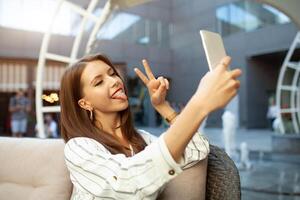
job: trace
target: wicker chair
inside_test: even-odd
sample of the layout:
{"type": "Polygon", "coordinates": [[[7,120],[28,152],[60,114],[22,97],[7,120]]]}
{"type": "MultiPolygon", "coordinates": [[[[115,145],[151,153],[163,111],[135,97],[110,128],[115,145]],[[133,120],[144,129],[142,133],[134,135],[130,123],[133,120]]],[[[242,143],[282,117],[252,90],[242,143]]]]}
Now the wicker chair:
{"type": "Polygon", "coordinates": [[[226,153],[222,150],[216,146],[210,145],[210,153],[208,157],[207,175],[206,190],[206,200],[240,200],[241,198],[240,180],[239,173],[234,163],[226,153]]]}

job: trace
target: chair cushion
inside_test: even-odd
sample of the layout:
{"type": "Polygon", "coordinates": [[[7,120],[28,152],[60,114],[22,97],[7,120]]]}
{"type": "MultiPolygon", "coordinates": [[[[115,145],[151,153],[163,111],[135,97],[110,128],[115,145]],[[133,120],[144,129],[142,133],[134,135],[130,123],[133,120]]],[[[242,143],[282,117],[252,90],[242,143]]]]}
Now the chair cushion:
{"type": "Polygon", "coordinates": [[[39,199],[48,200],[65,200],[70,198],[72,187],[69,177],[69,173],[65,165],[63,149],[64,149],[64,143],[62,139],[47,139],[25,138],[16,138],[0,137],[0,200],[5,199],[15,200],[19,199],[26,200],[41,200],[39,199]]]}
{"type": "Polygon", "coordinates": [[[162,193],[159,195],[158,200],[204,200],[205,198],[206,185],[207,165],[207,159],[201,161],[192,167],[186,169],[180,174],[175,178],[168,183],[162,193]]]}

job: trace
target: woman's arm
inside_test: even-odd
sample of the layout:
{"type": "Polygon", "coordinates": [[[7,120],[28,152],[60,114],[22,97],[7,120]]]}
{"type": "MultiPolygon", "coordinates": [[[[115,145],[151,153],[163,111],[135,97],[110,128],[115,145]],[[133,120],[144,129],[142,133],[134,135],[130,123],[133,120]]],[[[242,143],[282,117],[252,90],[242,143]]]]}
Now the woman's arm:
{"type": "MultiPolygon", "coordinates": [[[[209,148],[209,142],[207,138],[199,132],[197,132],[189,142],[179,162],[177,162],[183,170],[184,169],[190,167],[207,157],[210,151],[209,148]]],[[[151,134],[144,130],[140,129],[138,129],[139,134],[140,134],[148,145],[155,142],[159,139],[163,139],[164,137],[164,132],[159,138],[156,136],[151,134]]]]}
{"type": "Polygon", "coordinates": [[[164,119],[169,118],[170,121],[168,122],[170,125],[173,124],[178,114],[170,105],[168,101],[165,101],[165,102],[155,107],[155,108],[157,111],[164,119]]]}
{"type": "MultiPolygon", "coordinates": [[[[199,127],[201,123],[209,113],[217,109],[225,106],[236,94],[240,84],[236,78],[241,75],[241,70],[237,69],[232,71],[228,71],[227,68],[230,62],[230,57],[225,57],[214,71],[209,72],[202,78],[197,90],[184,109],[164,135],[165,142],[173,158],[178,162],[179,162],[185,148],[199,127]]],[[[163,89],[168,86],[162,81],[157,84],[148,64],[144,65],[148,78],[140,71],[136,69],[136,72],[148,88],[151,88],[150,82],[151,83],[158,85],[156,90],[149,90],[151,96],[158,96],[157,93],[164,91],[163,89]]],[[[163,98],[157,98],[160,102],[165,99],[165,94],[164,94],[163,98]]],[[[165,110],[171,110],[167,107],[164,107],[165,110]]],[[[151,100],[153,105],[152,98],[151,100]]]]}
{"type": "Polygon", "coordinates": [[[201,123],[209,113],[215,110],[223,107],[235,96],[240,85],[240,82],[235,79],[241,75],[241,70],[237,69],[232,71],[228,71],[227,68],[230,62],[230,57],[225,57],[217,67],[212,71],[207,73],[201,80],[197,90],[186,106],[169,129],[167,131],[164,136],[166,144],[169,149],[171,154],[176,161],[180,161],[179,160],[187,145],[199,127],[201,123]]]}
{"type": "Polygon", "coordinates": [[[174,122],[166,132],[164,136],[164,139],[169,150],[174,159],[178,163],[187,145],[193,136],[197,131],[201,123],[209,113],[205,107],[205,104],[199,103],[197,98],[193,97],[187,104],[185,108],[182,110],[181,114],[177,116],[176,120],[174,122]]]}

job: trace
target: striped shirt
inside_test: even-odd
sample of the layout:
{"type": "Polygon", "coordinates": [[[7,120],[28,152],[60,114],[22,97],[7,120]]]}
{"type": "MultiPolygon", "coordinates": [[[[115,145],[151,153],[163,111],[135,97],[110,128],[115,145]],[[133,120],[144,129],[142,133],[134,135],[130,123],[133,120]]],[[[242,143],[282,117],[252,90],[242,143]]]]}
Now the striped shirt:
{"type": "Polygon", "coordinates": [[[137,130],[141,135],[147,144],[145,149],[131,157],[127,157],[123,154],[112,154],[101,144],[93,139],[85,137],[79,137],[69,140],[65,146],[64,153],[67,166],[70,172],[70,177],[73,184],[72,200],[97,200],[102,199],[151,200],[156,199],[160,191],[164,188],[165,184],[182,172],[182,170],[195,164],[199,161],[207,157],[209,150],[209,144],[206,138],[199,133],[195,134],[187,146],[181,159],[178,164],[171,155],[167,147],[163,138],[163,134],[157,138],[147,132],[142,130],[137,130]]]}

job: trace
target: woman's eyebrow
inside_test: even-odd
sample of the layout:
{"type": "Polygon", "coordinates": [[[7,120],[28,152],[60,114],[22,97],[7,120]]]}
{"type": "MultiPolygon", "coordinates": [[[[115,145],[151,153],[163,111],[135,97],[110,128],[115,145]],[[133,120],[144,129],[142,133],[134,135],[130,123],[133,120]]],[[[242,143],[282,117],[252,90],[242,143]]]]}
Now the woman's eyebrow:
{"type": "MultiPolygon", "coordinates": [[[[90,83],[90,84],[94,84],[93,83],[97,78],[101,78],[102,76],[102,74],[98,74],[98,75],[94,77],[90,83]]],[[[109,72],[114,69],[110,68],[112,67],[108,68],[107,72],[109,72]]]]}

